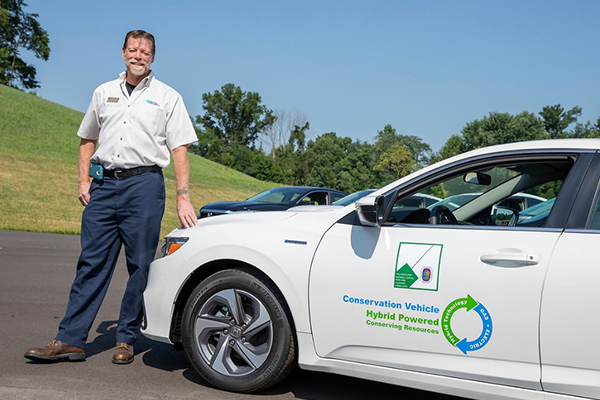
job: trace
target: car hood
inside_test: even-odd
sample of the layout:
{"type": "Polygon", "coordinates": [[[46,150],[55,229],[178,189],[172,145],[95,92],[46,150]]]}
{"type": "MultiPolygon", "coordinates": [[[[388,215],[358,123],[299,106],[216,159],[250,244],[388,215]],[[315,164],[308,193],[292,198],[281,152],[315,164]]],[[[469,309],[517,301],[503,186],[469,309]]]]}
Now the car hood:
{"type": "Polygon", "coordinates": [[[304,205],[300,206],[296,206],[288,209],[287,212],[327,212],[344,208],[344,206],[330,205],[304,205]]]}
{"type": "Polygon", "coordinates": [[[308,208],[300,207],[300,211],[275,211],[266,213],[236,212],[215,217],[199,219],[195,227],[185,229],[177,228],[166,236],[173,237],[213,237],[222,235],[229,242],[233,236],[248,235],[260,231],[262,235],[269,235],[273,232],[283,230],[287,231],[312,232],[323,232],[347,214],[353,211],[353,208],[334,206],[313,206],[308,208]],[[310,212],[312,211],[323,211],[321,212],[310,212]]]}
{"type": "Polygon", "coordinates": [[[256,202],[240,201],[238,202],[215,202],[204,205],[201,209],[203,211],[219,211],[223,212],[232,211],[257,210],[284,210],[294,205],[291,203],[282,203],[260,202],[256,202]]]}

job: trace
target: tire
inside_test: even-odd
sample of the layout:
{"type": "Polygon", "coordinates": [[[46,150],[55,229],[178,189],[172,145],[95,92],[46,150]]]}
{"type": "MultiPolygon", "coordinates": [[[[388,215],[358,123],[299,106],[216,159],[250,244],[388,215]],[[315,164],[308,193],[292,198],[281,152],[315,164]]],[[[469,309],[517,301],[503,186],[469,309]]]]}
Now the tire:
{"type": "Polygon", "coordinates": [[[205,380],[216,387],[229,391],[247,393],[261,391],[278,383],[290,373],[295,363],[295,342],[289,315],[279,294],[267,281],[242,270],[232,270],[219,271],[206,279],[194,290],[188,301],[183,315],[182,338],[185,355],[194,370],[205,380]]]}

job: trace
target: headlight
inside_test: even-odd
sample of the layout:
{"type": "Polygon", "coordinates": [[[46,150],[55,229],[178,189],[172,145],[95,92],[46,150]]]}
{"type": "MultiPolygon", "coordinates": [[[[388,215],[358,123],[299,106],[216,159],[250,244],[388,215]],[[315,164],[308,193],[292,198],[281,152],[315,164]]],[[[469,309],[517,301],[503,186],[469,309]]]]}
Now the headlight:
{"type": "Polygon", "coordinates": [[[163,257],[167,256],[172,254],[181,248],[190,238],[184,237],[166,237],[165,242],[162,248],[163,257]]]}

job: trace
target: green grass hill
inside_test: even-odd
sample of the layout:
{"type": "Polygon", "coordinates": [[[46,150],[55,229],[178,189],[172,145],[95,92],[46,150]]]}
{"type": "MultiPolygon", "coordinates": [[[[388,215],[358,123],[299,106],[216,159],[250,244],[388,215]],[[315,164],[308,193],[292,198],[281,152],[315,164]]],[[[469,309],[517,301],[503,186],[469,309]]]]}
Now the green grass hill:
{"type": "MultiPolygon", "coordinates": [[[[0,84],[0,229],[79,234],[82,208],[77,198],[77,163],[79,140],[76,134],[83,115],[79,112],[0,84]]],[[[242,200],[254,194],[278,185],[268,182],[263,182],[198,156],[190,154],[190,190],[193,207],[197,210],[204,204],[215,201],[242,200]]],[[[162,227],[161,237],[180,224],[176,216],[174,175],[172,164],[165,172],[167,198],[162,227]]]]}

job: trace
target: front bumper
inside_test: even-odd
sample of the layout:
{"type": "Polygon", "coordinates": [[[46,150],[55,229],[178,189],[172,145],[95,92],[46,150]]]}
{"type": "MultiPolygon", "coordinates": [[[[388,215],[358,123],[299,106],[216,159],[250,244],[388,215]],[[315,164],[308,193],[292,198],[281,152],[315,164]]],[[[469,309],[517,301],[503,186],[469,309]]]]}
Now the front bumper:
{"type": "Polygon", "coordinates": [[[179,250],[171,255],[158,259],[151,263],[149,273],[147,286],[144,293],[145,325],[141,331],[144,336],[154,340],[167,343],[171,343],[169,336],[175,301],[182,286],[190,275],[192,271],[183,258],[179,250]]]}

